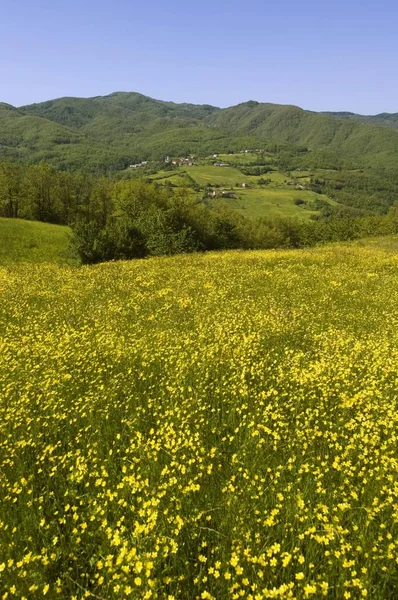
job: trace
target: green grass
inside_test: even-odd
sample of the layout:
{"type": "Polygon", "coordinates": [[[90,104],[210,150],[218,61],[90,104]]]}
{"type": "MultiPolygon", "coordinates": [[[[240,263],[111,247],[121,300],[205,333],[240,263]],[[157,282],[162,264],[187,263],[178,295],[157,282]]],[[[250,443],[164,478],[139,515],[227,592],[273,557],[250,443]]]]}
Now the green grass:
{"type": "Polygon", "coordinates": [[[148,177],[152,181],[161,184],[165,184],[170,183],[177,187],[192,187],[192,182],[186,174],[183,169],[179,169],[175,171],[160,171],[155,174],[148,177]]]}
{"type": "Polygon", "coordinates": [[[306,180],[310,179],[311,175],[312,175],[311,171],[301,170],[297,170],[299,171],[291,171],[291,174],[290,172],[291,177],[297,179],[306,180]]]}
{"type": "Polygon", "coordinates": [[[18,219],[10,219],[0,218],[0,264],[10,264],[18,262],[25,262],[38,263],[47,262],[71,264],[78,264],[78,259],[73,254],[69,246],[71,231],[68,227],[18,219]]]}
{"type": "Polygon", "coordinates": [[[185,177],[184,174],[173,174],[167,177],[152,179],[152,181],[153,181],[160,184],[171,184],[177,187],[189,187],[193,184],[192,183],[189,179],[190,178],[185,177]]]}
{"type": "Polygon", "coordinates": [[[165,180],[176,175],[177,171],[164,170],[160,170],[153,174],[152,174],[147,177],[153,181],[164,180],[165,180]]]}
{"type": "MultiPolygon", "coordinates": [[[[260,153],[235,153],[231,155],[227,154],[218,154],[216,158],[211,160],[222,162],[231,163],[238,163],[241,165],[247,166],[257,162],[259,159],[260,153]]],[[[272,160],[270,156],[268,156],[269,160],[272,160]]],[[[267,155],[264,157],[267,158],[267,155]]]]}
{"type": "Polygon", "coordinates": [[[257,181],[259,178],[270,179],[273,184],[284,185],[286,184],[284,183],[290,181],[291,178],[282,173],[278,171],[272,171],[270,172],[265,174],[260,176],[261,177],[257,176],[253,177],[253,180],[257,181]]]}
{"type": "Polygon", "coordinates": [[[244,215],[250,218],[273,216],[288,217],[296,217],[302,219],[307,219],[319,212],[295,205],[294,199],[303,199],[307,204],[316,199],[322,199],[330,203],[335,204],[326,197],[307,190],[297,190],[293,188],[270,188],[239,190],[237,199],[225,199],[224,202],[229,206],[238,210],[244,215]]]}
{"type": "Polygon", "coordinates": [[[231,167],[201,166],[193,166],[191,167],[184,167],[184,171],[190,175],[199,185],[204,185],[208,184],[234,187],[236,183],[251,183],[254,179],[241,173],[238,169],[231,167]]]}
{"type": "Polygon", "coordinates": [[[270,179],[273,184],[282,185],[291,179],[279,171],[272,171],[260,176],[251,176],[243,174],[238,168],[230,167],[200,166],[182,167],[182,169],[186,172],[200,185],[204,185],[209,184],[214,185],[218,185],[235,188],[236,184],[246,183],[252,186],[257,186],[257,183],[260,178],[270,179]]]}

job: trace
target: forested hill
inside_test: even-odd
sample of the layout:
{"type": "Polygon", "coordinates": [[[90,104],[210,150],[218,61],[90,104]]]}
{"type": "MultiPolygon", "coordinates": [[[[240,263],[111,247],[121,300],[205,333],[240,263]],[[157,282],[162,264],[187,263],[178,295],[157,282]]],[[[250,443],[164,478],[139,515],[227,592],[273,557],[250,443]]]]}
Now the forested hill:
{"type": "Polygon", "coordinates": [[[84,98],[64,98],[17,108],[0,103],[0,157],[8,157],[30,162],[46,161],[61,169],[120,170],[132,162],[148,159],[163,160],[166,155],[201,154],[258,147],[274,142],[292,145],[300,150],[323,152],[351,166],[369,166],[394,168],[398,151],[398,132],[392,128],[398,123],[398,115],[381,115],[372,118],[346,113],[321,114],[303,110],[297,107],[249,102],[225,109],[207,105],[179,104],[157,100],[135,93],[118,92],[104,97],[84,98]]]}
{"type": "Polygon", "coordinates": [[[324,112],[325,115],[340,119],[350,119],[356,121],[373,125],[377,125],[387,127],[394,129],[398,129],[398,113],[383,113],[376,115],[361,115],[349,112],[324,112]]]}
{"type": "Polygon", "coordinates": [[[135,133],[140,131],[142,127],[160,118],[184,119],[188,123],[204,119],[214,112],[222,110],[209,105],[179,104],[157,100],[134,92],[116,92],[107,96],[88,98],[62,98],[55,100],[23,107],[20,110],[26,113],[38,115],[66,126],[77,128],[93,125],[94,134],[100,121],[107,122],[109,130],[109,121],[128,120],[126,132],[135,133]]]}
{"type": "Polygon", "coordinates": [[[335,118],[324,114],[307,111],[295,106],[288,106],[248,102],[240,105],[219,111],[211,116],[208,120],[212,125],[227,127],[241,135],[251,133],[259,137],[277,140],[304,147],[313,150],[325,150],[338,153],[340,157],[353,161],[362,166],[395,166],[398,148],[398,131],[394,131],[384,127],[359,123],[352,120],[335,118]]]}

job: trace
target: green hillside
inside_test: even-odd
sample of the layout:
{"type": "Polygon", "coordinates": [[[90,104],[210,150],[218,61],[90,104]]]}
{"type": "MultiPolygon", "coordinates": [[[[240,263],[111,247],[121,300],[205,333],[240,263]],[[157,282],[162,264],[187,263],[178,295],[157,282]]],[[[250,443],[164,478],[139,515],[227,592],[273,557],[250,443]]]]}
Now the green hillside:
{"type": "Polygon", "coordinates": [[[116,92],[105,97],[83,98],[62,98],[42,103],[25,106],[20,109],[24,112],[41,116],[55,122],[74,128],[84,128],[90,125],[97,134],[101,134],[97,126],[103,119],[112,120],[123,119],[125,123],[125,132],[134,132],[134,125],[139,132],[146,124],[160,118],[185,118],[193,120],[201,120],[220,109],[207,105],[179,104],[156,100],[138,93],[130,92],[116,92]]]}
{"type": "Polygon", "coordinates": [[[82,142],[82,136],[78,133],[68,128],[33,114],[29,114],[5,104],[0,104],[0,148],[4,151],[5,147],[14,152],[22,158],[30,151],[37,152],[54,149],[57,145],[68,144],[78,144],[82,142]]]}
{"type": "MultiPolygon", "coordinates": [[[[19,109],[25,114],[38,116],[57,124],[71,128],[93,144],[95,157],[101,148],[106,148],[108,152],[115,152],[124,166],[144,158],[163,159],[168,154],[176,155],[189,153],[227,149],[231,143],[235,148],[237,144],[244,144],[247,140],[232,140],[235,136],[226,131],[218,130],[204,124],[207,117],[218,109],[208,105],[200,106],[159,101],[136,93],[124,93],[120,92],[103,97],[85,99],[81,98],[65,98],[24,107],[19,109]]],[[[109,167],[109,161],[106,156],[97,156],[103,165],[109,167]]],[[[120,168],[112,162],[113,166],[120,168]]]]}
{"type": "Polygon", "coordinates": [[[20,262],[40,263],[47,262],[51,262],[61,264],[77,264],[78,260],[69,247],[69,243],[71,232],[68,227],[18,219],[10,219],[0,218],[0,264],[5,265],[20,262]]]}
{"type": "MultiPolygon", "coordinates": [[[[261,190],[254,196],[254,192],[239,197],[237,205],[248,215],[268,215],[269,210],[309,218],[319,207],[310,206],[314,198],[310,194],[318,194],[318,200],[334,201],[358,214],[372,213],[385,214],[398,199],[398,130],[385,126],[381,121],[395,122],[397,115],[379,115],[361,124],[352,113],[323,114],[306,111],[298,107],[259,103],[252,101],[224,109],[208,105],[179,104],[157,100],[135,93],[117,92],[104,97],[84,98],[62,98],[19,108],[0,103],[0,160],[13,159],[29,164],[44,161],[58,170],[109,174],[116,177],[129,179],[140,177],[165,185],[190,188],[202,198],[207,197],[207,186],[230,187],[245,183],[261,190]],[[273,196],[270,190],[282,186],[303,189],[301,197],[291,196],[289,188],[281,205],[278,199],[282,193],[280,189],[273,196]],[[175,172],[171,161],[165,164],[166,157],[178,158],[192,156],[193,166],[189,167],[185,161],[175,172]],[[146,167],[135,171],[128,166],[147,160],[146,167]],[[301,199],[307,203],[307,212],[293,204],[301,199]],[[229,164],[221,171],[215,165],[215,160],[229,164]],[[268,181],[259,184],[260,177],[268,181]]],[[[84,192],[73,191],[75,205],[81,203],[84,192]]],[[[63,202],[64,192],[59,188],[59,202],[63,202]]],[[[58,222],[70,223],[62,217],[58,222]]],[[[32,213],[29,218],[39,218],[32,213]]]]}
{"type": "Polygon", "coordinates": [[[340,119],[349,119],[363,123],[382,126],[387,127],[394,129],[398,129],[398,113],[383,113],[376,115],[362,115],[349,112],[324,112],[325,115],[340,119]]]}
{"type": "Polygon", "coordinates": [[[117,170],[125,168],[132,162],[146,159],[163,160],[166,155],[202,154],[247,148],[257,148],[273,142],[287,144],[315,151],[328,151],[329,160],[352,162],[359,166],[373,166],[394,167],[398,146],[398,132],[384,126],[378,127],[369,124],[393,126],[397,121],[397,115],[380,115],[376,117],[360,117],[365,123],[356,122],[360,115],[318,114],[295,107],[249,102],[231,108],[223,109],[207,105],[179,104],[157,100],[136,93],[118,92],[105,97],[83,98],[63,98],[16,109],[8,105],[0,104],[0,156],[8,156],[31,162],[45,160],[62,169],[79,168],[94,170],[117,170]]]}
{"type": "Polygon", "coordinates": [[[220,111],[211,116],[208,122],[218,127],[224,127],[240,135],[251,134],[264,139],[272,139],[281,141],[291,144],[305,147],[311,150],[325,150],[334,153],[359,165],[382,166],[395,166],[398,149],[398,132],[392,131],[386,128],[357,123],[351,120],[334,118],[321,114],[313,113],[294,106],[285,106],[249,102],[220,111]]]}
{"type": "Polygon", "coordinates": [[[227,199],[223,202],[230,208],[237,209],[240,213],[249,218],[268,217],[292,217],[302,219],[310,219],[310,216],[319,215],[318,211],[311,207],[314,202],[321,200],[327,204],[336,204],[326,197],[306,190],[302,191],[294,190],[285,187],[281,188],[250,189],[239,191],[236,199],[227,199]],[[299,201],[303,204],[295,204],[295,201],[299,201]]]}
{"type": "Polygon", "coordinates": [[[106,166],[114,168],[124,165],[128,158],[122,155],[121,150],[114,151],[105,144],[101,144],[78,130],[47,119],[38,114],[31,113],[0,103],[0,158],[9,158],[31,163],[46,161],[61,169],[76,169],[103,170],[106,166]]]}

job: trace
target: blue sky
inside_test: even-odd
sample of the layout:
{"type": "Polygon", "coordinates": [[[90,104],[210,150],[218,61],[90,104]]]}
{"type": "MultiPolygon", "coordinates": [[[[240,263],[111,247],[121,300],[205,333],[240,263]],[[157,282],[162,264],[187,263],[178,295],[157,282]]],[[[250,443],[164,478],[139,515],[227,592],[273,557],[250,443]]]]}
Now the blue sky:
{"type": "Polygon", "coordinates": [[[398,2],[392,0],[375,2],[367,0],[300,0],[246,0],[169,0],[165,1],[85,0],[14,0],[2,3],[0,15],[0,100],[17,106],[63,96],[86,96],[103,95],[116,91],[137,91],[159,99],[229,106],[251,99],[266,102],[298,105],[311,110],[348,110],[361,113],[398,112],[398,38],[396,31],[398,20],[398,2]]]}

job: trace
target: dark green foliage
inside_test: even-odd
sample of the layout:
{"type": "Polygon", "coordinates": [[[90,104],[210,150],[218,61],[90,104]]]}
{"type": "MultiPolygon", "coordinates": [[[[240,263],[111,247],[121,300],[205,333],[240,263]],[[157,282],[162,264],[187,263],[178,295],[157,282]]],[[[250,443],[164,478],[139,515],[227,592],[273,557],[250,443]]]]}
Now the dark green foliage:
{"type": "Polygon", "coordinates": [[[310,186],[312,190],[326,195],[336,200],[341,204],[369,212],[386,213],[390,207],[398,200],[398,173],[391,170],[380,168],[375,169],[369,168],[360,170],[348,171],[330,171],[319,176],[314,176],[311,181],[310,186]]]}
{"type": "Polygon", "coordinates": [[[196,251],[202,247],[198,231],[190,223],[195,204],[182,192],[177,195],[167,188],[147,183],[141,180],[115,183],[108,191],[106,215],[103,211],[88,214],[81,210],[74,225],[75,243],[78,252],[83,262],[97,262],[104,260],[139,258],[149,255],[155,256],[196,251]]]}
{"type": "Polygon", "coordinates": [[[72,244],[83,263],[88,264],[112,260],[126,260],[134,258],[141,258],[147,255],[147,250],[144,238],[138,229],[121,222],[112,222],[107,224],[102,228],[94,221],[89,222],[77,221],[74,226],[74,234],[72,240],[72,244]]]}
{"type": "Polygon", "coordinates": [[[240,170],[243,174],[251,176],[259,176],[274,171],[275,169],[269,166],[254,166],[252,167],[241,167],[240,170]]]}
{"type": "Polygon", "coordinates": [[[22,165],[9,161],[0,164],[0,216],[11,218],[17,218],[19,215],[22,192],[22,188],[23,170],[22,165]]]}

